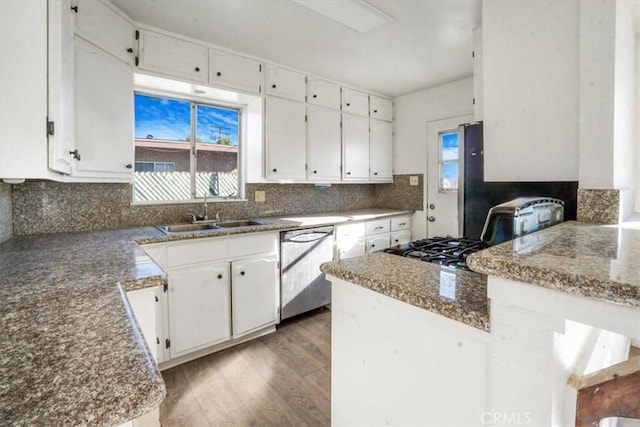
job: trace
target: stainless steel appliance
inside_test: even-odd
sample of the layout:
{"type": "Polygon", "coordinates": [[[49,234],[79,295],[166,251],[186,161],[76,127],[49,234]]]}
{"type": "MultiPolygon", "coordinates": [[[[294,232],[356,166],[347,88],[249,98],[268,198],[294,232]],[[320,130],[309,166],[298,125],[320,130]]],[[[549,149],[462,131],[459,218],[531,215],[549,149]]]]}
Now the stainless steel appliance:
{"type": "Polygon", "coordinates": [[[334,246],[334,230],[333,226],[314,228],[284,232],[280,233],[281,263],[281,319],[285,319],[331,303],[331,285],[320,270],[320,264],[333,260],[334,246]]]}
{"type": "Polygon", "coordinates": [[[519,198],[497,205],[490,209],[485,221],[481,239],[458,238],[449,236],[445,237],[436,237],[414,241],[402,246],[384,250],[385,252],[451,267],[459,267],[466,268],[466,260],[468,256],[475,252],[496,244],[529,234],[563,221],[564,213],[564,203],[556,199],[545,197],[530,197],[528,198],[519,198]]]}
{"type": "MultiPolygon", "coordinates": [[[[480,239],[485,221],[490,208],[494,206],[516,198],[542,195],[561,200],[565,203],[564,208],[565,220],[576,220],[578,181],[546,181],[542,182],[526,181],[485,181],[483,123],[476,123],[460,126],[458,134],[460,163],[459,169],[458,208],[459,224],[458,236],[462,236],[472,239],[480,239]]],[[[511,161],[526,162],[526,159],[515,159],[511,161]]],[[[514,180],[519,178],[514,174],[514,180]]]]}

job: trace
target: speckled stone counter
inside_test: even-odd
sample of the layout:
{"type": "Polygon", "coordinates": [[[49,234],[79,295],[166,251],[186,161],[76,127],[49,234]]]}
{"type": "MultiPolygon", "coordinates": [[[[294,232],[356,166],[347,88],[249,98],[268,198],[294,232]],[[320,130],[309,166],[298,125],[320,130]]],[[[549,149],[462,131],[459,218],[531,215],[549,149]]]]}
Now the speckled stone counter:
{"type": "Polygon", "coordinates": [[[489,305],[487,295],[486,276],[463,269],[450,269],[434,264],[380,252],[369,255],[323,264],[320,269],[327,274],[377,292],[395,299],[466,324],[484,331],[489,331],[489,305]]]}
{"type": "Polygon", "coordinates": [[[471,255],[467,261],[469,268],[477,272],[535,285],[568,293],[634,307],[640,307],[640,227],[632,225],[595,225],[573,222],[566,222],[549,228],[487,249],[471,255]]]}
{"type": "Polygon", "coordinates": [[[11,239],[0,245],[0,329],[3,335],[0,341],[0,420],[7,425],[116,425],[138,417],[158,407],[165,395],[164,383],[135,324],[123,292],[166,284],[166,275],[141,248],[139,244],[269,231],[285,230],[406,214],[413,212],[384,209],[368,209],[360,211],[337,212],[281,218],[266,218],[270,224],[188,233],[165,234],[153,227],[114,231],[68,234],[51,234],[11,239]]]}
{"type": "Polygon", "coordinates": [[[161,233],[153,227],[133,230],[38,236],[10,240],[0,245],[0,367],[0,418],[5,425],[116,425],[144,414],[159,406],[165,394],[164,382],[151,358],[131,316],[118,283],[127,288],[143,287],[163,284],[166,279],[163,272],[149,259],[136,243],[136,239],[156,236],[161,233]]]}

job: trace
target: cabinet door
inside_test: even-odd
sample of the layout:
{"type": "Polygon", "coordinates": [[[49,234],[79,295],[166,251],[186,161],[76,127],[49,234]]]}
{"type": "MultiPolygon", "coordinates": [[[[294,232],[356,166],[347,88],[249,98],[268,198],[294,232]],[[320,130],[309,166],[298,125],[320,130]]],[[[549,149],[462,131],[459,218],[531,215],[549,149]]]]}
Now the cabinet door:
{"type": "Polygon", "coordinates": [[[392,102],[391,100],[371,95],[369,98],[370,105],[369,109],[370,117],[381,120],[390,121],[393,119],[392,102]]]}
{"type": "Polygon", "coordinates": [[[215,85],[227,87],[246,91],[254,93],[260,93],[262,85],[262,66],[258,61],[230,53],[213,49],[209,49],[209,83],[215,85]]]}
{"type": "Polygon", "coordinates": [[[379,235],[369,236],[366,237],[366,249],[367,253],[371,253],[388,248],[390,245],[390,234],[388,233],[379,235]]]}
{"type": "Polygon", "coordinates": [[[170,351],[172,358],[186,354],[230,339],[230,323],[229,266],[227,262],[189,268],[172,270],[168,273],[169,289],[169,311],[170,351]]]}
{"type": "Polygon", "coordinates": [[[75,42],[75,85],[74,89],[75,103],[75,146],[80,157],[75,163],[73,175],[81,177],[108,177],[131,180],[133,172],[132,166],[134,155],[133,132],[133,72],[131,68],[107,53],[76,37],[75,42]]]}
{"type": "Polygon", "coordinates": [[[69,153],[74,150],[74,73],[74,42],[71,4],[69,0],[53,1],[48,3],[49,34],[48,53],[48,120],[53,122],[53,133],[48,135],[48,164],[50,169],[67,175],[71,174],[74,163],[73,159],[69,153]]]}
{"type": "Polygon", "coordinates": [[[341,177],[341,131],[340,127],[341,115],[339,111],[332,110],[316,107],[308,107],[307,112],[307,157],[308,167],[307,176],[310,181],[339,181],[341,177]]]}
{"type": "Polygon", "coordinates": [[[391,235],[391,246],[400,246],[410,242],[411,238],[411,231],[409,230],[400,230],[402,231],[392,232],[391,235]]]}
{"type": "Polygon", "coordinates": [[[266,94],[284,97],[303,102],[305,101],[305,92],[306,86],[304,74],[270,65],[267,66],[266,85],[266,94]]]}
{"type": "Polygon", "coordinates": [[[345,259],[355,257],[362,256],[366,254],[366,248],[365,237],[359,237],[347,236],[337,240],[338,259],[345,259]]]}
{"type": "Polygon", "coordinates": [[[346,181],[368,181],[369,177],[369,120],[366,118],[347,115],[342,115],[343,167],[342,179],[346,181]]]}
{"type": "Polygon", "coordinates": [[[233,337],[236,338],[263,327],[276,323],[278,319],[278,297],[279,279],[276,254],[259,257],[255,257],[240,261],[231,262],[232,286],[232,322],[233,337]]]}
{"type": "Polygon", "coordinates": [[[282,179],[304,181],[306,177],[305,163],[306,159],[306,126],[305,119],[306,111],[305,104],[278,98],[269,97],[266,101],[266,178],[277,180],[282,179]]]}
{"type": "Polygon", "coordinates": [[[322,80],[309,77],[307,80],[307,103],[338,110],[340,109],[340,98],[341,94],[339,85],[322,80]]]}
{"type": "Polygon", "coordinates": [[[369,101],[368,94],[362,92],[347,88],[342,88],[342,111],[346,113],[359,115],[362,116],[368,116],[369,112],[369,101]]]}
{"type": "Polygon", "coordinates": [[[138,68],[176,77],[204,83],[207,78],[207,49],[203,46],[183,40],[146,30],[140,30],[139,49],[139,61],[138,68]]]}
{"type": "Polygon", "coordinates": [[[392,170],[392,123],[383,121],[371,120],[370,127],[370,179],[373,181],[390,181],[393,179],[392,170]]]}
{"type": "Polygon", "coordinates": [[[159,356],[161,353],[161,341],[164,345],[164,339],[161,340],[162,335],[160,332],[162,324],[162,313],[161,298],[163,293],[161,285],[156,287],[148,288],[127,292],[127,298],[138,325],[152,356],[159,364],[162,360],[159,356]]]}
{"type": "Polygon", "coordinates": [[[134,59],[134,53],[135,31],[133,26],[124,18],[102,1],[90,0],[75,0],[77,4],[77,14],[75,28],[75,33],[86,40],[87,40],[130,65],[133,65],[134,59]]]}

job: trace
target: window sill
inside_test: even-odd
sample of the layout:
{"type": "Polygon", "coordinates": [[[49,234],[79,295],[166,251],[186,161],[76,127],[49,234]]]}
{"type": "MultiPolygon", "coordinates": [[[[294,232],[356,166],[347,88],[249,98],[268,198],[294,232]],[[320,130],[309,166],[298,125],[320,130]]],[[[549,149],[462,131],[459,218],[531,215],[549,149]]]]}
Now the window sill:
{"type": "MultiPolygon", "coordinates": [[[[146,206],[165,205],[188,204],[204,204],[204,199],[191,199],[189,200],[173,200],[151,201],[132,201],[130,206],[146,206]]],[[[207,199],[207,203],[218,203],[241,202],[248,202],[248,199],[244,198],[242,199],[215,199],[207,199]]]]}

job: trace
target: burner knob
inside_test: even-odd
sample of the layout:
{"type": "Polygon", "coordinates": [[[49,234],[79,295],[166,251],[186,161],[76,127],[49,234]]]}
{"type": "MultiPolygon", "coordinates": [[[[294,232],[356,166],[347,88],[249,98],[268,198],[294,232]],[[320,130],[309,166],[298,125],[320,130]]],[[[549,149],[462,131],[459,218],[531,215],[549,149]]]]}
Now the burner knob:
{"type": "Polygon", "coordinates": [[[429,216],[428,219],[429,222],[435,222],[435,219],[437,219],[433,216],[429,216]]]}

